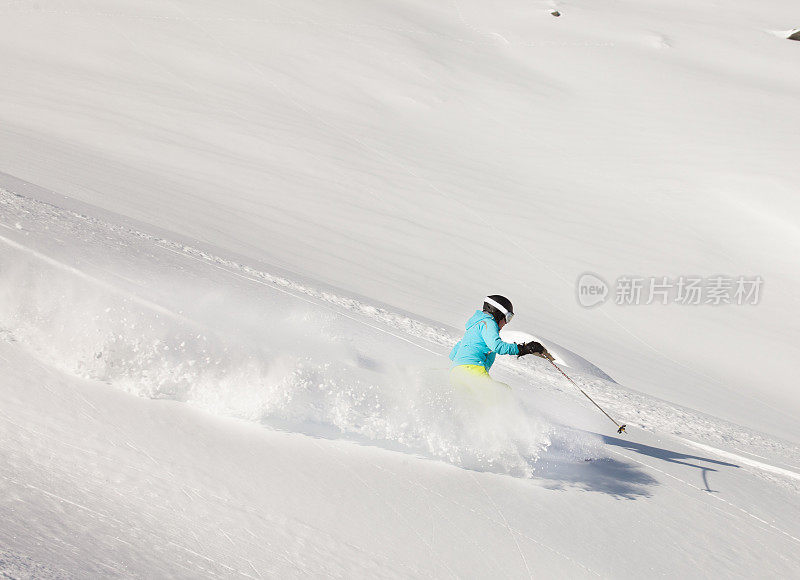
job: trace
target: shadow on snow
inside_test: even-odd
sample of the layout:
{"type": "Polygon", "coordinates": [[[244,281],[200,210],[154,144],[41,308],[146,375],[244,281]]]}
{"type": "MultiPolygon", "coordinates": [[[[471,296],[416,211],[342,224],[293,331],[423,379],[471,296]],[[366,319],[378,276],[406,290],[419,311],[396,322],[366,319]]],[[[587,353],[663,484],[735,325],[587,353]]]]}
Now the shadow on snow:
{"type": "Polygon", "coordinates": [[[686,466],[700,470],[705,492],[712,492],[717,491],[710,488],[708,477],[709,473],[719,471],[706,464],[724,467],[740,468],[740,465],[696,455],[692,455],[634,442],[610,436],[600,435],[606,444],[618,447],[667,462],[686,466]]]}
{"type": "MultiPolygon", "coordinates": [[[[537,478],[552,489],[563,489],[569,486],[575,486],[589,491],[605,493],[621,499],[635,499],[652,496],[651,487],[660,484],[658,480],[647,472],[645,466],[641,464],[607,457],[582,461],[571,458],[561,458],[557,455],[544,457],[537,462],[537,478]]],[[[735,464],[697,455],[693,455],[604,435],[598,435],[606,445],[617,447],[659,460],[699,470],[706,492],[716,492],[710,487],[709,474],[718,471],[718,467],[740,467],[735,464]]]]}

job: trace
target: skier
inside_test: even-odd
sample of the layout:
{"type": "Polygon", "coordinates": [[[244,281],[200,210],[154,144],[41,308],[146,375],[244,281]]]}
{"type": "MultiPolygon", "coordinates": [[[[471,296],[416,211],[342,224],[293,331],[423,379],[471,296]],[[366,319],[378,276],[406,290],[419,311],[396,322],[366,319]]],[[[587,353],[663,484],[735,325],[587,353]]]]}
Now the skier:
{"type": "Polygon", "coordinates": [[[503,342],[498,333],[514,316],[513,307],[508,299],[498,294],[485,297],[482,311],[478,311],[467,321],[465,334],[452,350],[449,356],[451,361],[450,380],[452,385],[465,391],[469,394],[486,402],[496,402],[503,390],[510,390],[509,386],[491,378],[488,372],[493,364],[497,354],[510,355],[545,354],[546,350],[540,343],[533,341],[521,344],[503,342]]]}

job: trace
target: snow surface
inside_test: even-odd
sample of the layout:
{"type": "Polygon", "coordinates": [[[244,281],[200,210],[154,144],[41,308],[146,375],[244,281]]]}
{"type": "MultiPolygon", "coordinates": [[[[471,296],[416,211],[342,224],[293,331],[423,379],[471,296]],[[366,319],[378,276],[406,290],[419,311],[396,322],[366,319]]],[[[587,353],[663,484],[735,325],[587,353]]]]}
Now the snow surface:
{"type": "Polygon", "coordinates": [[[35,187],[18,185],[19,193],[0,191],[4,220],[0,241],[0,355],[6,371],[0,379],[3,475],[0,570],[13,577],[383,576],[558,576],[695,575],[699,569],[732,576],[796,574],[800,539],[800,470],[797,446],[631,391],[591,371],[597,367],[554,345],[552,351],[609,412],[630,424],[628,437],[612,436],[608,421],[542,359],[501,359],[493,373],[514,386],[514,395],[487,409],[447,388],[445,356],[457,335],[443,327],[221,256],[182,240],[146,232],[110,213],[99,217],[53,205],[57,198],[35,187]]]}
{"type": "Polygon", "coordinates": [[[794,4],[643,2],[476,2],[154,2],[63,0],[55,4],[20,1],[0,5],[0,487],[0,573],[12,577],[297,577],[761,576],[798,578],[800,567],[800,397],[794,385],[800,358],[796,260],[800,237],[796,175],[800,105],[797,45],[774,34],[795,24],[794,4]],[[489,409],[448,388],[446,355],[482,296],[495,291],[512,297],[517,315],[509,332],[531,331],[612,416],[630,425],[625,437],[545,361],[502,357],[492,374],[513,388],[489,409]],[[764,300],[753,307],[579,307],[573,283],[587,270],[604,276],[762,275],[764,300]]]}

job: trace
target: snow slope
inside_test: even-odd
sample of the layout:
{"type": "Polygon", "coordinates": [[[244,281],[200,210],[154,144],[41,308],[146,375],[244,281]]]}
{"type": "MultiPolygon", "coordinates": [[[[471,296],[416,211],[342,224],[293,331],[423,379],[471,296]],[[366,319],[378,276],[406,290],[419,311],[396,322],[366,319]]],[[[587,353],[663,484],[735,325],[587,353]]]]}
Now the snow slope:
{"type": "Polygon", "coordinates": [[[800,243],[796,186],[799,45],[780,37],[797,13],[787,0],[762,5],[659,2],[476,2],[268,2],[64,0],[54,4],[21,0],[0,5],[0,553],[0,574],[12,577],[590,577],[649,576],[798,577],[800,533],[800,399],[795,388],[799,334],[794,256],[800,243]],[[501,357],[492,374],[513,388],[488,407],[448,387],[446,354],[487,291],[511,296],[518,313],[510,330],[539,336],[576,381],[629,430],[625,437],[543,359],[501,357]],[[753,307],[579,307],[573,283],[586,270],[603,276],[762,275],[763,301],[753,307]]]}
{"type": "Polygon", "coordinates": [[[722,7],[704,2],[505,2],[502,9],[479,1],[425,2],[145,2],[69,0],[46,4],[22,1],[0,7],[0,171],[147,223],[455,327],[486,292],[502,291],[516,301],[519,326],[582,354],[624,385],[797,442],[800,401],[790,379],[797,371],[799,329],[796,317],[798,275],[793,260],[800,246],[796,176],[799,78],[797,45],[772,33],[794,27],[795,2],[776,0],[766,5],[735,0],[722,7]],[[573,284],[585,270],[604,276],[761,275],[765,281],[762,303],[756,307],[578,307],[573,284]]]}
{"type": "Polygon", "coordinates": [[[148,233],[121,217],[98,211],[97,217],[53,204],[58,198],[30,185],[0,192],[3,226],[0,235],[0,355],[5,371],[0,381],[2,446],[0,569],[9,576],[259,577],[274,576],[474,577],[696,575],[700,570],[731,576],[793,576],[798,568],[800,468],[796,446],[631,391],[593,373],[591,364],[555,347],[555,353],[608,410],[630,424],[628,437],[613,436],[608,421],[541,359],[500,361],[494,374],[514,386],[514,396],[487,409],[447,389],[444,357],[455,337],[452,331],[333,290],[243,264],[162,232],[148,233]]]}
{"type": "Polygon", "coordinates": [[[730,576],[793,576],[798,568],[800,468],[796,446],[638,394],[585,370],[593,367],[555,346],[554,353],[572,364],[571,372],[607,409],[630,424],[628,437],[614,436],[606,419],[540,359],[501,361],[495,375],[513,386],[515,396],[486,409],[448,389],[443,369],[454,335],[447,329],[298,280],[248,266],[177,239],[144,231],[107,213],[98,218],[32,198],[48,194],[30,185],[0,192],[4,220],[0,240],[0,355],[5,371],[0,381],[2,446],[0,568],[8,576],[258,577],[277,576],[473,577],[697,575],[699,570],[730,576]]]}

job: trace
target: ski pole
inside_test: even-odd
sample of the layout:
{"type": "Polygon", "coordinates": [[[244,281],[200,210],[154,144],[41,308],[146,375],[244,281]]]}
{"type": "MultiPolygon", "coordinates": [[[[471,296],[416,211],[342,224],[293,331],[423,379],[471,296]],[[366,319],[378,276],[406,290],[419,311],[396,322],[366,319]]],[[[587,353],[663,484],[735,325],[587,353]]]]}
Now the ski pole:
{"type": "Polygon", "coordinates": [[[572,379],[555,363],[551,356],[542,356],[545,358],[568,380],[606,416],[618,427],[617,432],[620,434],[625,433],[626,424],[620,424],[616,421],[604,410],[572,379]]]}

